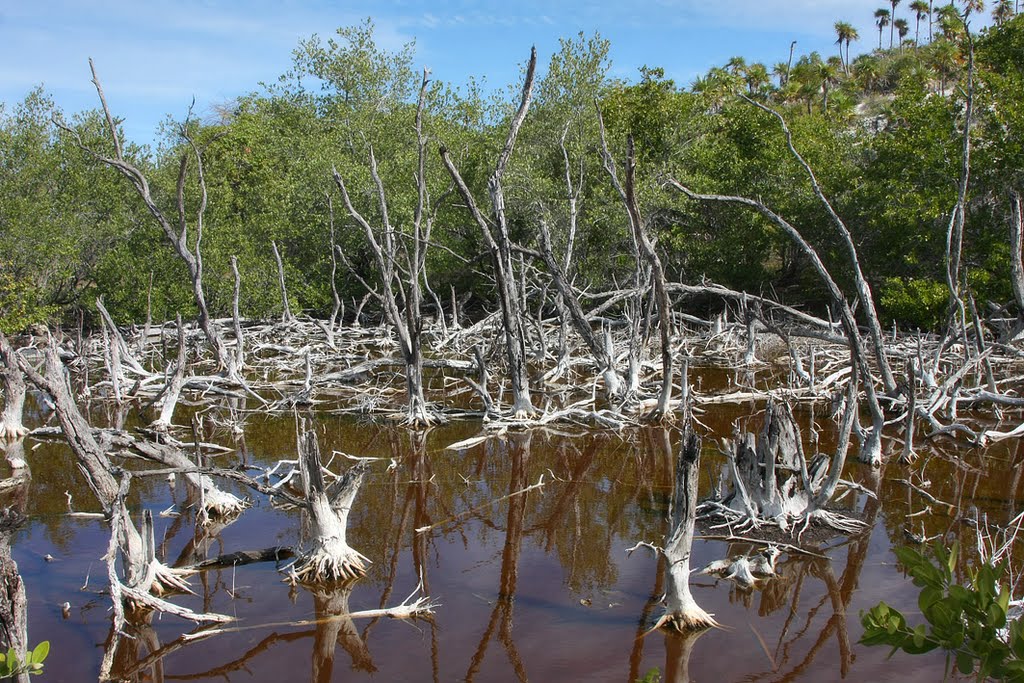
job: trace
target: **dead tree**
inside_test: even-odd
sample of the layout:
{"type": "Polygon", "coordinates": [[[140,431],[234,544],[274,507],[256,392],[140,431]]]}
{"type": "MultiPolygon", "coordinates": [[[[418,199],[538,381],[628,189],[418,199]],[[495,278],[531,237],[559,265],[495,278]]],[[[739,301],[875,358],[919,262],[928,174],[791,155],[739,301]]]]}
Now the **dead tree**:
{"type": "Polygon", "coordinates": [[[839,310],[841,323],[851,352],[851,363],[862,377],[872,424],[870,429],[864,432],[861,439],[859,460],[878,466],[881,462],[881,440],[885,419],[874,387],[873,374],[851,307],[814,248],[808,243],[794,226],[770,209],[761,201],[738,196],[697,194],[674,179],[670,179],[667,183],[694,201],[735,204],[754,209],[789,236],[810,261],[826,289],[832,306],[839,310]]]}
{"type": "Polygon", "coordinates": [[[281,292],[283,306],[282,315],[282,323],[289,324],[294,322],[294,317],[291,311],[288,298],[283,261],[279,250],[276,241],[271,242],[273,252],[277,267],[279,287],[281,292]]]}
{"type": "Polygon", "coordinates": [[[297,441],[299,469],[305,500],[305,506],[312,522],[313,534],[312,548],[301,555],[288,569],[288,580],[294,583],[317,583],[351,580],[365,575],[368,559],[347,544],[346,537],[348,515],[369,466],[364,462],[354,465],[336,482],[329,487],[325,483],[315,429],[306,431],[304,423],[300,422],[297,441]]]}
{"type": "Polygon", "coordinates": [[[607,143],[602,115],[598,106],[598,118],[601,137],[601,150],[604,167],[612,184],[625,206],[632,238],[638,253],[635,281],[639,285],[641,269],[640,256],[646,263],[653,281],[655,300],[657,306],[661,347],[662,373],[662,384],[657,403],[649,417],[654,421],[665,420],[670,414],[669,403],[671,398],[672,382],[671,331],[671,304],[664,269],[641,215],[636,195],[636,159],[633,137],[629,134],[627,141],[625,178],[624,184],[619,180],[614,160],[607,143]]]}
{"type": "MultiPolygon", "coordinates": [[[[5,652],[9,651],[16,654],[18,662],[25,663],[28,659],[26,655],[29,651],[27,613],[27,599],[25,586],[17,565],[11,554],[11,537],[25,518],[20,512],[12,508],[1,508],[0,513],[0,644],[5,652]]],[[[19,683],[29,683],[29,673],[24,670],[11,678],[19,683]]]]}
{"type": "Polygon", "coordinates": [[[680,632],[707,629],[718,625],[711,615],[704,611],[695,601],[689,588],[690,561],[696,517],[701,441],[688,420],[684,425],[679,456],[676,464],[674,490],[669,514],[670,528],[662,553],[666,561],[666,610],[656,623],[655,628],[665,627],[680,632]]]}
{"type": "Polygon", "coordinates": [[[173,415],[185,382],[185,373],[187,358],[185,336],[180,314],[176,318],[178,335],[178,351],[176,365],[165,386],[160,413],[157,419],[151,424],[151,428],[157,431],[167,431],[172,423],[173,415]]]}
{"type": "MultiPolygon", "coordinates": [[[[615,366],[614,349],[602,339],[598,339],[570,283],[566,265],[560,264],[555,257],[552,249],[550,230],[542,218],[539,222],[539,230],[541,251],[537,254],[545,264],[558,292],[560,306],[564,325],[565,317],[569,320],[590,351],[604,380],[606,393],[610,399],[617,399],[621,397],[623,389],[622,379],[615,366]]],[[[561,346],[566,344],[563,329],[561,346]]]]}
{"type": "Polygon", "coordinates": [[[122,585],[111,564],[109,573],[115,597],[115,613],[119,613],[121,598],[128,599],[136,607],[169,611],[189,619],[221,621],[227,619],[218,615],[201,615],[153,597],[165,592],[188,590],[185,578],[190,572],[170,568],[155,559],[151,517],[144,521],[142,533],[132,523],[125,502],[131,474],[124,472],[120,482],[115,478],[114,469],[106,455],[109,444],[98,442],[92,429],[72,399],[63,367],[51,340],[44,352],[43,372],[39,372],[19,356],[19,365],[30,381],[51,396],[59,423],[66,439],[89,486],[96,496],[112,530],[112,546],[123,554],[126,578],[122,585]]]}
{"type": "Polygon", "coordinates": [[[2,391],[4,402],[3,410],[0,414],[0,440],[21,438],[28,432],[23,423],[24,406],[26,394],[26,385],[16,357],[16,353],[5,337],[0,337],[0,387],[2,391]]]}
{"type": "Polygon", "coordinates": [[[732,531],[772,524],[784,531],[799,535],[815,521],[846,534],[864,529],[863,523],[825,509],[834,494],[841,476],[857,407],[857,379],[855,375],[850,382],[842,415],[836,452],[831,458],[820,454],[809,460],[805,455],[799,430],[788,403],[770,401],[765,409],[763,426],[759,435],[737,432],[727,447],[729,460],[730,486],[723,498],[702,503],[701,515],[723,519],[732,531]]]}
{"type": "Polygon", "coordinates": [[[858,254],[850,232],[822,190],[811,167],[794,146],[791,132],[781,114],[763,104],[741,94],[740,97],[765,112],[775,117],[781,125],[789,150],[804,170],[810,180],[813,192],[826,211],[844,246],[853,269],[856,289],[863,308],[874,350],[874,354],[879,368],[881,382],[886,393],[890,395],[897,395],[897,385],[885,351],[884,336],[878,316],[870,286],[862,271],[858,254]]]}
{"type": "Polygon", "coordinates": [[[487,183],[493,212],[490,218],[484,216],[444,145],[439,148],[441,157],[458,190],[474,220],[480,228],[493,262],[495,279],[501,311],[506,344],[506,353],[512,393],[512,410],[516,419],[525,419],[536,413],[531,400],[526,360],[526,334],[521,303],[517,294],[517,287],[512,258],[512,247],[505,208],[505,199],[502,180],[520,128],[526,116],[532,95],[536,63],[536,48],[531,51],[519,107],[511,121],[506,142],[498,157],[494,172],[487,183]]]}
{"type": "MultiPolygon", "coordinates": [[[[235,340],[235,345],[234,360],[236,372],[241,375],[244,369],[244,338],[241,324],[241,320],[239,304],[241,284],[241,279],[237,264],[237,256],[231,255],[230,262],[234,282],[232,304],[232,317],[235,340]]],[[[178,321],[178,327],[181,328],[180,315],[178,321]]]]}
{"type": "Polygon", "coordinates": [[[208,309],[203,281],[203,263],[201,249],[204,216],[207,205],[207,193],[201,151],[188,132],[188,120],[181,128],[180,133],[189,148],[181,157],[177,182],[177,228],[158,205],[152,195],[148,179],[140,169],[124,158],[121,141],[93,63],[90,59],[93,82],[100,100],[114,148],[114,156],[108,156],[87,146],[77,132],[62,122],[55,121],[60,128],[74,137],[78,146],[97,160],[119,172],[129,180],[181,260],[186,264],[190,275],[193,295],[198,311],[198,322],[220,367],[233,379],[237,379],[237,370],[234,360],[227,351],[208,309]],[[194,220],[195,232],[191,247],[185,196],[185,188],[190,158],[194,156],[200,197],[194,220]]]}
{"type": "Polygon", "coordinates": [[[335,326],[339,319],[339,314],[344,318],[344,308],[342,300],[338,292],[336,279],[337,267],[337,259],[335,251],[335,221],[333,201],[329,192],[325,194],[328,206],[330,239],[329,248],[331,259],[330,281],[333,304],[330,317],[326,325],[320,324],[327,337],[328,344],[333,350],[335,347],[335,326]]]}
{"type": "Polygon", "coordinates": [[[1024,213],[1022,213],[1022,201],[1020,193],[1014,190],[1010,192],[1011,213],[1010,218],[1010,244],[1011,280],[1015,302],[1017,306],[1019,320],[1024,320],[1024,258],[1022,258],[1022,249],[1024,249],[1024,213]]]}
{"type": "Polygon", "coordinates": [[[405,366],[407,391],[407,423],[416,426],[428,426],[438,419],[428,411],[423,391],[423,366],[421,344],[423,321],[421,309],[422,295],[421,282],[425,280],[426,258],[433,222],[430,213],[426,174],[426,138],[423,132],[423,117],[429,73],[424,69],[415,118],[415,129],[417,140],[417,199],[412,224],[409,247],[399,242],[402,236],[391,223],[385,189],[381,179],[372,145],[369,150],[369,163],[378,203],[381,225],[376,230],[354,205],[341,174],[333,168],[333,176],[350,215],[362,229],[374,256],[381,283],[380,291],[367,288],[381,303],[388,321],[395,329],[405,366]],[[407,283],[402,280],[402,269],[407,275],[407,283]],[[404,254],[404,268],[400,259],[404,254]]]}

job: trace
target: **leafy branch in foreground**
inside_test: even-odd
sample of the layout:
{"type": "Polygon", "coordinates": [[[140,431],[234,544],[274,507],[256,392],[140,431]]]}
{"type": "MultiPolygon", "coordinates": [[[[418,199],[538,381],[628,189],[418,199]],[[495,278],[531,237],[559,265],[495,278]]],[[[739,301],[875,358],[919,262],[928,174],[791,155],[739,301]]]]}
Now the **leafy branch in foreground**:
{"type": "Polygon", "coordinates": [[[940,648],[947,652],[947,668],[954,657],[958,671],[964,674],[976,673],[978,681],[992,678],[1011,681],[1024,681],[1024,624],[1011,613],[1011,593],[1006,577],[1008,570],[1006,561],[986,562],[968,569],[966,585],[961,585],[953,579],[959,552],[958,543],[947,549],[936,545],[934,561],[911,547],[895,548],[896,555],[921,591],[917,602],[927,623],[911,627],[901,612],[882,602],[860,615],[865,632],[860,642],[867,645],[889,645],[896,651],[901,649],[910,654],[921,654],[940,648]]]}
{"type": "Polygon", "coordinates": [[[35,648],[24,655],[24,661],[20,660],[16,651],[12,648],[6,653],[0,652],[0,678],[5,678],[27,674],[42,674],[43,664],[49,653],[50,646],[48,641],[42,641],[35,648]]]}

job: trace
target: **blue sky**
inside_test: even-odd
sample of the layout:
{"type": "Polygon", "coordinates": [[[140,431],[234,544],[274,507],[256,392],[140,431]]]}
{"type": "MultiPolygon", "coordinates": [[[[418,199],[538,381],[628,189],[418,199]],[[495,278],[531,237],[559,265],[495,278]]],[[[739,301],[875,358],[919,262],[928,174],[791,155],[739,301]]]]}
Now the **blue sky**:
{"type": "MultiPolygon", "coordinates": [[[[417,66],[428,66],[436,78],[459,84],[472,75],[499,89],[514,81],[531,45],[537,45],[540,65],[545,65],[561,37],[597,32],[610,39],[613,76],[634,80],[641,65],[660,66],[679,83],[688,84],[697,76],[737,55],[770,64],[786,60],[791,40],[798,41],[797,54],[813,51],[834,54],[833,24],[837,19],[854,23],[863,38],[852,50],[867,51],[878,43],[871,13],[889,2],[880,0],[732,0],[725,2],[686,0],[639,0],[611,3],[469,0],[322,1],[132,0],[0,0],[0,99],[10,107],[41,83],[67,114],[97,106],[86,59],[93,56],[114,114],[125,119],[126,136],[137,143],[153,142],[159,123],[169,114],[182,118],[194,95],[199,115],[273,80],[290,67],[292,51],[300,39],[316,33],[326,37],[336,29],[372,16],[379,45],[395,49],[415,39],[417,66]]],[[[902,6],[896,15],[911,18],[902,6]]]]}

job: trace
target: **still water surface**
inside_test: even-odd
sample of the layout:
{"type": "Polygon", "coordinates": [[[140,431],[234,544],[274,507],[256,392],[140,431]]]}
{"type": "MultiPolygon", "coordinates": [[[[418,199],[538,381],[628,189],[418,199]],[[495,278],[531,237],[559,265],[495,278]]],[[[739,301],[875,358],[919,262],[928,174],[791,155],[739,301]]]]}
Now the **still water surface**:
{"type": "MultiPolygon", "coordinates": [[[[315,417],[322,452],[380,457],[353,506],[348,542],[374,562],[367,577],[349,586],[318,589],[289,587],[273,562],[211,571],[192,578],[195,595],[174,597],[182,605],[237,617],[227,632],[185,645],[177,638],[194,627],[173,617],[154,617],[119,654],[116,672],[133,681],[635,681],[640,678],[668,681],[938,681],[944,676],[942,654],[913,657],[860,646],[859,612],[883,600],[906,611],[914,624],[917,592],[895,563],[892,545],[906,543],[905,528],[975,547],[975,528],[955,510],[935,506],[923,516],[929,502],[896,481],[919,473],[937,499],[957,504],[966,516],[1003,524],[1018,511],[1024,455],[1014,440],[983,451],[958,449],[952,442],[921,448],[922,458],[911,468],[890,464],[880,473],[850,462],[845,477],[879,493],[878,502],[859,492],[838,503],[872,525],[862,536],[817,539],[803,543],[822,557],[783,554],[779,578],[747,590],[694,573],[694,598],[725,627],[691,639],[647,631],[660,612],[661,567],[648,551],[625,552],[641,540],[658,543],[663,537],[678,431],[649,427],[619,433],[557,429],[507,433],[462,451],[444,447],[482,432],[480,422],[455,422],[418,435],[396,426],[321,412],[315,417]],[[414,591],[420,579],[438,606],[432,620],[349,620],[337,614],[397,604],[414,591]],[[543,477],[544,487],[507,498],[543,477]]],[[[26,582],[29,600],[29,640],[52,642],[44,681],[95,681],[111,624],[103,559],[109,534],[102,521],[67,518],[67,490],[80,511],[96,507],[69,454],[60,442],[25,442],[33,477],[25,505],[30,520],[14,538],[13,553],[26,582]],[[62,603],[70,603],[70,615],[62,619],[62,603]]],[[[159,551],[167,565],[183,564],[233,551],[303,544],[305,524],[299,511],[274,509],[264,498],[227,527],[197,534],[185,486],[152,477],[136,479],[132,511],[148,508],[156,514],[159,551]],[[180,516],[158,516],[171,506],[180,516]]],[[[240,437],[206,419],[206,437],[237,449],[218,458],[219,464],[266,468],[295,454],[295,417],[252,416],[240,437]]],[[[735,419],[759,429],[757,406],[716,406],[699,417],[706,428],[701,496],[712,490],[723,464],[715,439],[731,435],[735,419]]],[[[694,544],[694,568],[750,548],[704,537],[694,544]]],[[[833,429],[819,410],[798,410],[808,444],[808,424],[818,424],[821,449],[831,448],[833,429]]],[[[349,465],[339,454],[330,466],[336,473],[349,465]]]]}

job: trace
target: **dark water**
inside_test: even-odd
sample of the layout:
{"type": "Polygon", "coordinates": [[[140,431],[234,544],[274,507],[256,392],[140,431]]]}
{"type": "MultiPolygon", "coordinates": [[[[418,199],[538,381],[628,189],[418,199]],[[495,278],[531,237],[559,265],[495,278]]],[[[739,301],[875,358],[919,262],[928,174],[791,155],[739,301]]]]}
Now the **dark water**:
{"type": "MultiPolygon", "coordinates": [[[[656,669],[662,680],[727,681],[941,681],[945,662],[941,654],[912,657],[856,644],[862,633],[858,613],[882,600],[905,610],[914,624],[917,591],[896,566],[891,547],[906,542],[905,528],[976,547],[976,526],[957,518],[962,513],[1004,524],[1019,510],[1024,455],[1015,440],[978,452],[947,442],[920,447],[921,459],[910,468],[889,464],[881,473],[851,462],[844,476],[880,493],[879,501],[854,493],[840,503],[871,523],[870,531],[855,537],[835,537],[806,544],[824,558],[786,553],[780,560],[780,577],[749,591],[694,573],[694,598],[725,627],[690,639],[646,631],[660,614],[661,566],[643,548],[627,557],[626,549],[643,540],[659,543],[663,537],[678,432],[658,428],[589,432],[560,427],[507,433],[463,451],[445,450],[446,445],[481,433],[477,422],[457,422],[417,435],[398,427],[322,412],[315,417],[322,451],[381,457],[357,498],[349,524],[349,543],[373,561],[367,577],[346,588],[290,588],[272,562],[211,571],[192,578],[195,596],[175,596],[176,603],[235,616],[227,632],[186,644],[176,640],[195,626],[172,616],[154,617],[134,631],[136,640],[119,651],[115,671],[130,680],[151,681],[635,681],[656,669]],[[438,607],[430,620],[344,619],[332,615],[398,604],[421,580],[438,607]],[[932,512],[912,517],[930,503],[898,482],[928,479],[932,496],[959,506],[959,512],[931,503],[932,512]],[[544,487],[500,500],[541,480],[544,487]]],[[[59,442],[24,442],[33,477],[26,503],[29,521],[13,540],[13,553],[28,587],[30,642],[52,642],[43,681],[96,680],[111,625],[103,559],[109,535],[103,521],[67,518],[67,490],[80,511],[96,507],[70,455],[59,442]],[[63,602],[71,603],[68,619],[60,615],[63,602]]],[[[156,517],[160,556],[171,566],[242,549],[301,545],[306,536],[301,512],[273,509],[264,498],[213,537],[197,533],[187,490],[162,478],[137,478],[132,511],[176,509],[180,517],[156,517]]],[[[295,458],[295,417],[249,416],[242,439],[216,426],[208,413],[205,436],[239,449],[217,458],[222,465],[270,466],[279,458],[295,458]]],[[[699,418],[712,432],[706,437],[701,493],[709,492],[723,464],[713,437],[730,436],[734,419],[759,424],[754,405],[712,407],[699,418]]],[[[745,550],[743,545],[701,538],[694,545],[693,567],[745,550]]],[[[802,424],[818,424],[822,449],[830,448],[835,431],[819,409],[797,411],[802,424]]],[[[340,472],[349,464],[339,455],[330,466],[340,472]]],[[[94,419],[106,421],[102,407],[94,407],[94,419]]],[[[705,390],[723,378],[707,376],[705,390]]]]}

